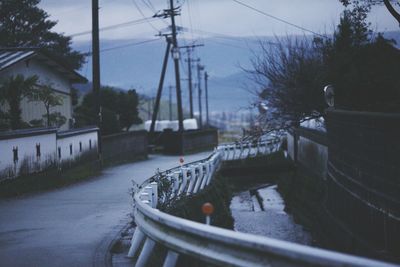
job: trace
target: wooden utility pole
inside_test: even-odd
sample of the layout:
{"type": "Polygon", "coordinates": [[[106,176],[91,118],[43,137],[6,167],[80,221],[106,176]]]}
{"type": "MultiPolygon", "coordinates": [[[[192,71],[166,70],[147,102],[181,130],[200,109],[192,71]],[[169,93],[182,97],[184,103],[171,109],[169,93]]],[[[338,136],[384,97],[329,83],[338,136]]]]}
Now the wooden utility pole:
{"type": "Polygon", "coordinates": [[[206,125],[209,126],[209,114],[208,97],[208,73],[205,71],[204,77],[205,81],[205,90],[206,106],[206,125]]]}
{"type": "Polygon", "coordinates": [[[189,93],[190,111],[190,117],[191,119],[194,118],[193,104],[193,100],[192,83],[192,69],[191,56],[190,52],[191,52],[190,48],[187,48],[188,58],[187,60],[188,64],[188,75],[189,93]]]}
{"type": "Polygon", "coordinates": [[[172,121],[172,87],[170,84],[169,89],[169,120],[172,121]]]}
{"type": "Polygon", "coordinates": [[[170,50],[171,46],[171,41],[170,37],[166,36],[167,44],[167,46],[164,58],[161,75],[157,92],[155,106],[154,104],[153,109],[152,120],[150,128],[150,133],[154,133],[155,124],[159,110],[160,100],[162,94],[162,90],[164,82],[165,74],[166,72],[169,55],[170,50]]]}
{"type": "Polygon", "coordinates": [[[92,0],[92,75],[93,91],[95,98],[95,110],[97,115],[96,120],[97,126],[99,127],[98,142],[98,150],[100,162],[102,159],[102,152],[101,131],[101,126],[102,120],[100,98],[100,58],[99,51],[100,53],[99,44],[99,19],[98,12],[99,8],[98,4],[98,0],[92,0]]]}
{"type": "Polygon", "coordinates": [[[191,54],[192,50],[196,47],[205,46],[202,44],[194,44],[192,45],[182,46],[179,48],[186,48],[187,52],[187,60],[186,60],[188,63],[188,83],[189,93],[190,113],[190,118],[194,118],[193,98],[192,76],[192,61],[191,54]]]}
{"type": "MultiPolygon", "coordinates": [[[[202,103],[201,99],[202,95],[201,84],[201,72],[204,68],[205,67],[201,65],[200,62],[198,62],[197,67],[198,85],[198,93],[199,111],[199,128],[202,128],[202,122],[203,124],[202,115],[202,103]]],[[[198,59],[199,61],[201,60],[199,59],[198,59]]]]}
{"type": "Polygon", "coordinates": [[[179,59],[180,55],[177,40],[177,34],[175,20],[175,16],[179,14],[177,9],[175,8],[174,7],[174,0],[170,0],[170,10],[168,10],[171,19],[172,37],[172,54],[174,61],[175,73],[176,87],[177,101],[179,128],[179,132],[183,133],[184,130],[183,125],[183,117],[182,104],[181,87],[180,80],[179,59]]]}

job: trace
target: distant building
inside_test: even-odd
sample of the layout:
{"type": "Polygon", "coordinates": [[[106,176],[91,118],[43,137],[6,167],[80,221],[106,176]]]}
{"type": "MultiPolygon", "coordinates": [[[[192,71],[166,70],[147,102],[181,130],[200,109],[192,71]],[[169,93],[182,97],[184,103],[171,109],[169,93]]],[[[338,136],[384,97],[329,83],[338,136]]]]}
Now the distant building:
{"type": "MultiPolygon", "coordinates": [[[[86,83],[87,79],[79,74],[59,60],[38,49],[32,48],[0,48],[0,80],[6,77],[15,76],[19,74],[24,76],[25,78],[36,75],[38,78],[38,85],[50,84],[53,88],[55,93],[63,97],[63,105],[51,108],[51,112],[60,112],[67,120],[65,124],[60,127],[61,131],[69,129],[72,122],[72,113],[71,88],[73,83],[86,83]]],[[[21,101],[22,120],[29,123],[32,120],[42,119],[46,111],[43,103],[36,101],[29,101],[26,98],[21,101]]]]}

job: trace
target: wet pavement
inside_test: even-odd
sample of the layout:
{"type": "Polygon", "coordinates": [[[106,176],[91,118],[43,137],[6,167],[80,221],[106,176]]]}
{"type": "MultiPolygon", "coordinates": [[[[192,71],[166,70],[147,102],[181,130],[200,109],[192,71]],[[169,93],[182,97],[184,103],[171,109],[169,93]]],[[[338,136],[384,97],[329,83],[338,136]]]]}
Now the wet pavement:
{"type": "MultiPolygon", "coordinates": [[[[148,160],[105,169],[100,176],[64,188],[22,197],[4,200],[0,200],[0,266],[16,267],[21,266],[92,266],[102,262],[110,239],[119,230],[129,221],[132,200],[129,191],[132,185],[132,179],[139,184],[154,174],[156,169],[165,170],[179,165],[179,158],[175,156],[158,156],[150,156],[148,160]]],[[[184,157],[186,163],[204,158],[211,152],[205,152],[184,157]]]]}
{"type": "Polygon", "coordinates": [[[293,217],[284,211],[285,205],[284,201],[278,191],[276,185],[271,185],[258,188],[257,190],[249,190],[238,193],[232,199],[230,208],[235,221],[234,226],[235,231],[260,235],[301,244],[310,245],[312,241],[311,235],[300,225],[294,222],[293,217]]]}

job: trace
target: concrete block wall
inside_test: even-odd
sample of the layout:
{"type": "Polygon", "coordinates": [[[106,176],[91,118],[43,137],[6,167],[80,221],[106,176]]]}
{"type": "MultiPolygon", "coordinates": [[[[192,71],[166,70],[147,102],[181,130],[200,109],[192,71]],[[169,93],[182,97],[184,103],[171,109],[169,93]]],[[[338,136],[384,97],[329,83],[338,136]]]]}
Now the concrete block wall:
{"type": "Polygon", "coordinates": [[[352,234],[352,238],[349,242],[353,243],[358,249],[363,247],[373,251],[377,251],[385,257],[399,257],[400,239],[400,134],[400,114],[389,114],[365,112],[354,112],[339,110],[329,110],[327,114],[327,122],[329,145],[328,180],[326,207],[333,217],[342,225],[344,230],[352,234]]]}

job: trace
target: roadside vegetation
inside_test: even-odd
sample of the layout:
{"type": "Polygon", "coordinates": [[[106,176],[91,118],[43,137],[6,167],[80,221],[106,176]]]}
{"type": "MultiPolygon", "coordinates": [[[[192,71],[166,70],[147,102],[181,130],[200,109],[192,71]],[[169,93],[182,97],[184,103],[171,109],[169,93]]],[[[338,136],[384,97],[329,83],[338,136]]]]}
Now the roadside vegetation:
{"type": "Polygon", "coordinates": [[[296,36],[277,37],[275,43],[260,41],[261,53],[254,53],[252,61],[252,67],[246,71],[258,85],[258,89],[255,93],[258,97],[257,105],[260,111],[259,120],[259,128],[253,131],[266,131],[295,126],[307,119],[324,116],[326,106],[323,88],[328,85],[332,85],[334,89],[334,102],[336,108],[361,111],[386,112],[400,112],[400,77],[398,73],[398,62],[400,62],[400,51],[393,40],[386,39],[382,34],[373,32],[367,18],[372,5],[379,1],[342,1],[347,7],[341,16],[340,22],[332,36],[323,35],[311,37],[307,36],[300,37],[296,36]]]}

